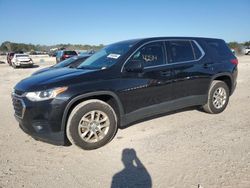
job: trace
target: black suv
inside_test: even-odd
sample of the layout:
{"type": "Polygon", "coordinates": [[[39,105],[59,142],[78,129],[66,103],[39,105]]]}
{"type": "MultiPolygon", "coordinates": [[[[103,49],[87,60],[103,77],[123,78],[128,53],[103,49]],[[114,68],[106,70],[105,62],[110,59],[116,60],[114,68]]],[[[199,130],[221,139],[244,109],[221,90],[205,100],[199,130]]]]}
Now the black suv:
{"type": "Polygon", "coordinates": [[[87,150],[101,147],[110,141],[115,135],[118,129],[138,121],[174,110],[192,106],[202,106],[206,112],[214,114],[222,112],[226,108],[230,96],[236,87],[237,69],[238,61],[224,41],[219,39],[182,37],[161,37],[123,41],[109,45],[97,52],[76,68],[62,68],[46,72],[26,78],[16,85],[12,95],[15,115],[22,129],[35,138],[58,144],[64,144],[69,142],[87,150]]]}

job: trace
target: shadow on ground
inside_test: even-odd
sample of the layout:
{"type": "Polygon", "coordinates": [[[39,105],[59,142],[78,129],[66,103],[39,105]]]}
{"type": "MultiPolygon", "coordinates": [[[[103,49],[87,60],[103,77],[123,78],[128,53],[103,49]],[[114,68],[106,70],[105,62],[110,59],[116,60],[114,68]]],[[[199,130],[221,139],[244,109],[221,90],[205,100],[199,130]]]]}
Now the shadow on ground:
{"type": "Polygon", "coordinates": [[[111,184],[111,188],[128,188],[132,187],[151,188],[152,186],[152,182],[151,177],[144,165],[142,163],[139,159],[136,154],[136,151],[133,149],[127,149],[127,148],[123,150],[122,155],[122,161],[124,165],[124,169],[113,176],[111,184]]]}
{"type": "Polygon", "coordinates": [[[29,69],[38,68],[40,66],[36,64],[35,65],[31,66],[33,67],[29,66],[18,67],[15,69],[29,69]]]}

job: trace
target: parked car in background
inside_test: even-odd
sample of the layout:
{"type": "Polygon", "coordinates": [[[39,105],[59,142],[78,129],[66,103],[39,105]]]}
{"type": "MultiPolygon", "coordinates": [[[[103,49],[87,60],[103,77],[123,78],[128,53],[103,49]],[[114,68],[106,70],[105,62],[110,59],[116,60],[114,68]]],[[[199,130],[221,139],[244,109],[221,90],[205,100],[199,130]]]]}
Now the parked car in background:
{"type": "Polygon", "coordinates": [[[51,51],[47,54],[51,57],[56,57],[57,53],[57,51],[51,51]]]}
{"type": "Polygon", "coordinates": [[[245,50],[245,55],[250,55],[250,47],[246,47],[245,50]]]}
{"type": "Polygon", "coordinates": [[[13,52],[9,52],[7,55],[7,64],[8,62],[9,66],[13,66],[12,65],[11,61],[14,56],[15,53],[13,52]]]}
{"type": "Polygon", "coordinates": [[[56,59],[56,63],[58,63],[73,56],[77,56],[78,55],[76,51],[66,50],[59,50],[61,51],[57,51],[56,59]]]}
{"type": "Polygon", "coordinates": [[[38,139],[59,144],[71,143],[88,150],[103,146],[113,139],[118,129],[137,121],[141,121],[171,111],[192,106],[202,107],[207,113],[216,114],[223,112],[227,106],[230,97],[233,93],[236,86],[238,71],[237,67],[238,61],[234,55],[223,40],[219,39],[188,37],[160,37],[123,41],[109,45],[97,52],[76,68],[63,68],[32,76],[21,81],[16,85],[12,94],[15,116],[22,130],[38,139]]]}
{"type": "Polygon", "coordinates": [[[97,51],[91,50],[87,51],[82,51],[78,52],[78,55],[87,55],[85,54],[89,55],[88,54],[92,55],[97,51]]]}
{"type": "Polygon", "coordinates": [[[18,54],[14,54],[13,58],[11,60],[11,64],[13,68],[22,67],[32,67],[34,63],[33,64],[33,60],[29,57],[30,56],[26,54],[22,54],[16,53],[18,54]]]}
{"type": "Polygon", "coordinates": [[[33,73],[32,75],[36,75],[47,71],[54,70],[60,68],[66,67],[75,68],[85,61],[87,58],[91,56],[90,53],[89,55],[79,56],[74,56],[68,59],[64,60],[53,66],[41,69],[33,73]]]}

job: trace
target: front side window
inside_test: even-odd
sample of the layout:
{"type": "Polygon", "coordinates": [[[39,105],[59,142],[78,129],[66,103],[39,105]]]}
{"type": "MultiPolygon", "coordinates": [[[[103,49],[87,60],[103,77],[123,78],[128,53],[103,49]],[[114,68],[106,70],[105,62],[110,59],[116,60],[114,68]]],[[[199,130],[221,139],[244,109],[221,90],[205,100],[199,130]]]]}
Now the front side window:
{"type": "Polygon", "coordinates": [[[155,42],[148,44],[144,46],[135,53],[131,58],[132,62],[134,60],[142,60],[144,63],[144,67],[148,67],[161,65],[165,64],[165,62],[164,47],[163,42],[155,42]]]}
{"type": "Polygon", "coordinates": [[[167,47],[168,45],[168,51],[169,63],[174,63],[187,61],[191,61],[196,59],[195,56],[191,41],[169,41],[167,47]]]}

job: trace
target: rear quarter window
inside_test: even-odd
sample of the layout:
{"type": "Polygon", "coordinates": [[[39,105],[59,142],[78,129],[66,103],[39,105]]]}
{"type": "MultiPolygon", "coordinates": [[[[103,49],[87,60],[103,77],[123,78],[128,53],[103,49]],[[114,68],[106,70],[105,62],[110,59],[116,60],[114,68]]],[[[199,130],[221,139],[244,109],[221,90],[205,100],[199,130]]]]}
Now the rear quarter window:
{"type": "Polygon", "coordinates": [[[233,55],[231,51],[228,47],[226,43],[222,40],[210,39],[208,40],[206,40],[206,42],[213,56],[217,57],[215,58],[224,59],[230,57],[233,55]]]}

